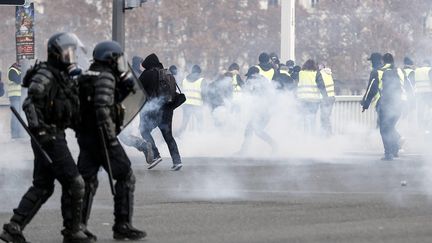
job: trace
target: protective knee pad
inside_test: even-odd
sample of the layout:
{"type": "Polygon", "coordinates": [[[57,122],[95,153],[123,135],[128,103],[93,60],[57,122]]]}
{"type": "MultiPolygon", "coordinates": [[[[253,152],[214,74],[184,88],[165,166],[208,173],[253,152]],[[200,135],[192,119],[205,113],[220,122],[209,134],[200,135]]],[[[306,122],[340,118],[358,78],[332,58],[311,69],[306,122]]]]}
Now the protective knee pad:
{"type": "Polygon", "coordinates": [[[48,199],[54,192],[54,184],[46,187],[34,186],[30,187],[28,191],[24,195],[20,202],[19,206],[14,210],[14,214],[11,219],[11,221],[17,223],[21,227],[22,231],[25,227],[31,220],[41,207],[48,199]]]}
{"type": "Polygon", "coordinates": [[[84,179],[79,175],[70,180],[67,184],[63,185],[62,192],[61,208],[64,221],[64,225],[66,228],[75,230],[78,226],[81,221],[82,213],[82,206],[85,189],[84,184],[84,179]]]}
{"type": "Polygon", "coordinates": [[[116,187],[116,194],[114,198],[115,204],[114,211],[115,219],[116,223],[121,223],[128,222],[130,223],[132,219],[133,211],[134,194],[136,178],[131,170],[128,175],[122,180],[117,180],[115,187],[116,187]]]}
{"type": "Polygon", "coordinates": [[[95,175],[87,179],[85,179],[85,191],[83,200],[82,221],[83,224],[86,225],[90,216],[92,206],[93,202],[93,199],[95,195],[99,184],[98,180],[97,175],[95,175]]]}
{"type": "Polygon", "coordinates": [[[69,188],[69,192],[72,198],[75,199],[79,199],[83,198],[85,191],[85,185],[84,180],[80,175],[75,177],[74,177],[71,182],[69,188]]]}

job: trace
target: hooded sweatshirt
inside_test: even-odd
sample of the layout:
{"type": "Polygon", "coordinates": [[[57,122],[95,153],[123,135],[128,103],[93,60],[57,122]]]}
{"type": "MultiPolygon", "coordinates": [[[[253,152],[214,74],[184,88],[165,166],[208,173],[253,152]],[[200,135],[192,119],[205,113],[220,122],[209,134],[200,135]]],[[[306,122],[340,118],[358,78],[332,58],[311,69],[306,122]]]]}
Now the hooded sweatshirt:
{"type": "Polygon", "coordinates": [[[160,62],[157,56],[153,53],[146,57],[142,63],[142,67],[145,68],[140,77],[139,76],[139,81],[142,83],[143,87],[146,91],[149,96],[149,98],[152,98],[157,97],[158,87],[159,89],[158,69],[162,69],[164,68],[162,64],[160,62]]]}

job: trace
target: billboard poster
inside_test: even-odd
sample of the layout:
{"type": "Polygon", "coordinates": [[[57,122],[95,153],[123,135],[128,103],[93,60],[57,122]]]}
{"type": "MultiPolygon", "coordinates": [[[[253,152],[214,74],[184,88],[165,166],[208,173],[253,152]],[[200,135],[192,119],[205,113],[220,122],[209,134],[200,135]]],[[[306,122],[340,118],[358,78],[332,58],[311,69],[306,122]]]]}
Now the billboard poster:
{"type": "Polygon", "coordinates": [[[30,3],[23,6],[17,6],[16,9],[16,47],[17,61],[24,59],[35,59],[35,50],[34,21],[34,4],[30,3]]]}

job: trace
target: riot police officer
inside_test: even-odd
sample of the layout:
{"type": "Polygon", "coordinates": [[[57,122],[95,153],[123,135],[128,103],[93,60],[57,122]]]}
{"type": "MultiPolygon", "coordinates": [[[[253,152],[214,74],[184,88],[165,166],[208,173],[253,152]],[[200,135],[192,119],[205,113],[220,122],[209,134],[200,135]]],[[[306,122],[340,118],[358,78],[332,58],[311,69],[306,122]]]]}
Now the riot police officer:
{"type": "MultiPolygon", "coordinates": [[[[115,182],[114,209],[115,223],[112,228],[114,239],[121,239],[137,240],[145,237],[146,233],[137,229],[132,226],[133,201],[135,184],[135,177],[131,168],[131,163],[124,150],[117,138],[122,126],[123,118],[121,102],[126,98],[133,88],[132,76],[126,62],[122,49],[118,43],[113,41],[105,41],[96,45],[93,54],[94,61],[87,72],[82,75],[79,80],[82,124],[78,133],[78,142],[80,149],[78,161],[78,168],[85,181],[85,193],[83,207],[83,224],[87,225],[94,196],[98,186],[97,174],[101,166],[108,171],[108,164],[103,154],[107,153],[112,167],[112,175],[115,182]],[[105,147],[97,129],[102,129],[106,140],[105,147]]],[[[90,234],[87,228],[86,232],[90,234]]]]}
{"type": "Polygon", "coordinates": [[[24,195],[14,213],[9,223],[5,224],[0,239],[6,242],[26,242],[22,232],[26,226],[52,194],[54,190],[54,179],[58,180],[62,187],[61,209],[65,227],[62,233],[64,238],[63,242],[85,243],[91,241],[80,228],[82,208],[82,201],[84,194],[84,182],[69,151],[65,137],[65,128],[74,128],[79,114],[79,100],[76,80],[70,78],[80,72],[76,64],[76,51],[78,40],[75,35],[68,33],[60,33],[52,36],[48,42],[48,58],[46,62],[38,63],[28,72],[24,79],[24,87],[28,87],[28,95],[23,104],[23,109],[26,115],[31,133],[35,136],[41,147],[33,139],[31,144],[35,157],[34,161],[33,184],[24,195]],[[52,163],[43,155],[43,149],[47,153],[52,163]]]}

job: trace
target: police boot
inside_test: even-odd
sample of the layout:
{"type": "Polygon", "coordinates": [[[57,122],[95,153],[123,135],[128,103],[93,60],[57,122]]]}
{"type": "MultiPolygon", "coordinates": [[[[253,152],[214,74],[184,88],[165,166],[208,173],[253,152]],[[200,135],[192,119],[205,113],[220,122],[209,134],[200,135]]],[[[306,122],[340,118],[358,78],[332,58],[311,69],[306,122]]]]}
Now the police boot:
{"type": "Polygon", "coordinates": [[[121,223],[116,223],[113,227],[113,238],[117,240],[127,240],[125,239],[132,240],[138,240],[143,238],[147,235],[145,231],[142,231],[135,228],[128,222],[123,222],[121,223]]]}
{"type": "Polygon", "coordinates": [[[115,223],[112,229],[113,231],[113,238],[119,240],[138,240],[147,236],[146,232],[137,229],[132,226],[133,202],[134,196],[135,182],[135,178],[131,170],[130,172],[125,178],[121,180],[117,180],[115,187],[117,193],[114,198],[115,203],[114,210],[115,219],[115,223]]]}
{"type": "Polygon", "coordinates": [[[90,215],[93,202],[93,199],[96,193],[98,186],[98,182],[97,175],[92,176],[92,177],[85,179],[85,192],[83,200],[82,216],[81,225],[82,223],[82,228],[87,237],[95,241],[97,240],[97,236],[90,231],[88,230],[87,225],[90,215]]]}
{"type": "Polygon", "coordinates": [[[3,232],[0,235],[0,239],[4,241],[4,242],[13,243],[28,243],[22,233],[21,228],[17,223],[11,222],[7,224],[4,224],[3,228],[3,232]]]}
{"type": "Polygon", "coordinates": [[[10,223],[3,225],[3,231],[0,235],[0,239],[6,242],[17,243],[26,243],[27,241],[23,235],[22,231],[25,227],[31,220],[38,211],[43,203],[51,196],[54,190],[54,185],[44,188],[33,186],[25,193],[16,209],[14,209],[14,214],[11,219],[10,223]]]}
{"type": "Polygon", "coordinates": [[[73,178],[69,185],[63,186],[62,201],[62,213],[64,220],[64,225],[65,229],[62,230],[63,239],[63,243],[90,243],[94,241],[87,236],[84,232],[81,226],[82,209],[83,197],[85,192],[84,185],[84,181],[81,176],[76,176],[78,177],[73,178]]]}

